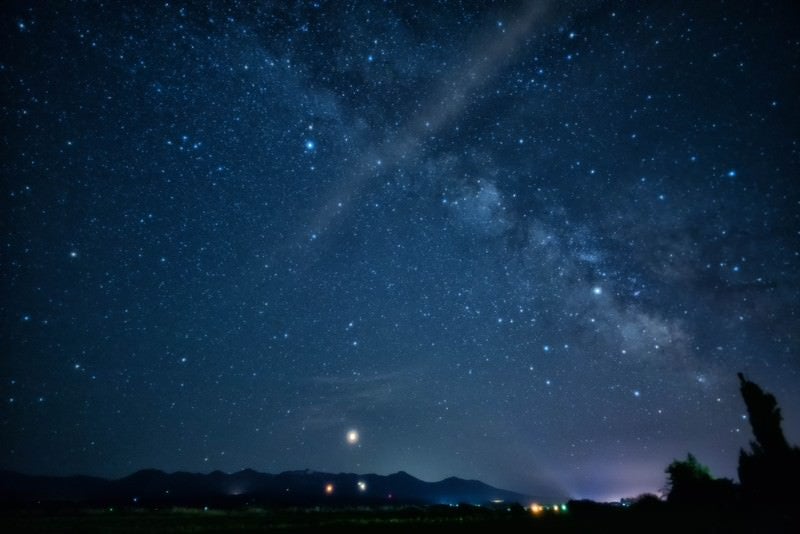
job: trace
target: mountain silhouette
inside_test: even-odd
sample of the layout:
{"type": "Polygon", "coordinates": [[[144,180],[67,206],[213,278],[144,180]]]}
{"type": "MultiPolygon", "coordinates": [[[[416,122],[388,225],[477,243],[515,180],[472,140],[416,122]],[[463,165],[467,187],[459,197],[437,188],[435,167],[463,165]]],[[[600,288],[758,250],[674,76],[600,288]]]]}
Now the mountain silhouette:
{"type": "Polygon", "coordinates": [[[119,479],[108,479],[85,476],[71,476],[61,477],[28,475],[11,471],[0,471],[0,503],[11,504],[54,502],[104,506],[111,505],[149,506],[164,505],[203,506],[276,505],[364,505],[389,504],[482,504],[496,502],[528,504],[533,501],[546,502],[554,499],[541,496],[531,496],[492,487],[482,482],[451,477],[437,482],[424,482],[403,471],[388,475],[342,473],[336,474],[304,470],[269,474],[247,469],[229,474],[217,470],[207,474],[183,472],[168,473],[153,469],[145,469],[119,479]]]}

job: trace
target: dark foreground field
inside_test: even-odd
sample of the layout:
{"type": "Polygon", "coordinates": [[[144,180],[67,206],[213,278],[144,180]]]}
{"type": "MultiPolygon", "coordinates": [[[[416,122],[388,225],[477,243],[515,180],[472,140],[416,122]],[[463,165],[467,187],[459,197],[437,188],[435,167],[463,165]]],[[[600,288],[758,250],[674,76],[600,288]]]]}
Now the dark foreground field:
{"type": "Polygon", "coordinates": [[[564,512],[548,512],[535,515],[520,507],[491,509],[464,506],[460,507],[408,507],[369,509],[336,509],[310,508],[211,510],[184,508],[156,509],[71,509],[67,508],[12,510],[0,511],[0,521],[5,532],[92,533],[137,533],[142,532],[185,533],[266,532],[356,531],[435,532],[451,531],[474,532],[712,532],[773,532],[785,530],[778,524],[755,523],[739,517],[717,515],[676,514],[667,509],[636,510],[607,507],[578,508],[564,512]]]}

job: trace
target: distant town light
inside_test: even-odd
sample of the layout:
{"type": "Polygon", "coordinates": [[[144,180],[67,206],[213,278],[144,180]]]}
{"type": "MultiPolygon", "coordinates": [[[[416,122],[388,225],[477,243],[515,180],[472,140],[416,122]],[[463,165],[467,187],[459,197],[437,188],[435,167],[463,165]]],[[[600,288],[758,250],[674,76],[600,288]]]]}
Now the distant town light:
{"type": "Polygon", "coordinates": [[[358,490],[362,492],[366,491],[367,487],[366,482],[362,481],[358,481],[357,486],[358,486],[358,490]]]}
{"type": "Polygon", "coordinates": [[[329,495],[333,494],[334,490],[334,486],[332,483],[328,483],[325,487],[325,492],[328,496],[329,495]]]}

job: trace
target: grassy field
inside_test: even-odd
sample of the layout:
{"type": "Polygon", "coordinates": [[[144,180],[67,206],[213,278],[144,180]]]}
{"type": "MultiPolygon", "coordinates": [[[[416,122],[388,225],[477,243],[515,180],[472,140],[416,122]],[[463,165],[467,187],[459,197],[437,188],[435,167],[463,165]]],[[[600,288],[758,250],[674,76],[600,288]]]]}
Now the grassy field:
{"type": "Polygon", "coordinates": [[[647,509],[626,509],[601,505],[578,507],[574,510],[547,511],[534,514],[518,506],[496,509],[468,506],[454,507],[442,506],[424,507],[402,506],[387,508],[250,508],[230,509],[176,508],[149,509],[145,508],[102,509],[43,507],[0,510],[0,531],[12,533],[92,533],[115,534],[148,532],[169,533],[317,532],[321,531],[392,532],[489,532],[493,534],[521,532],[678,532],[795,532],[786,529],[787,521],[776,516],[755,522],[745,516],[729,513],[704,514],[698,509],[681,512],[661,505],[647,509]]]}
{"type": "Polygon", "coordinates": [[[282,532],[306,532],[324,530],[373,531],[420,532],[463,531],[528,532],[532,529],[539,531],[565,531],[582,530],[583,522],[566,514],[536,517],[522,510],[436,507],[430,508],[406,507],[385,509],[270,509],[214,510],[175,508],[158,510],[146,509],[109,509],[5,510],[0,515],[5,532],[70,533],[133,533],[148,532],[171,533],[282,532]]]}

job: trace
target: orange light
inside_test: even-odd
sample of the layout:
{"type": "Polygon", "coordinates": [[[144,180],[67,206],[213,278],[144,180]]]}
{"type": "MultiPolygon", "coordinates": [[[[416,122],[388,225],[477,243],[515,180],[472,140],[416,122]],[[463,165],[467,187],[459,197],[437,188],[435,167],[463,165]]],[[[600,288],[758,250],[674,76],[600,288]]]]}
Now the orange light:
{"type": "Polygon", "coordinates": [[[334,485],[330,483],[327,483],[325,487],[325,492],[328,496],[329,495],[333,494],[334,490],[334,485]]]}
{"type": "Polygon", "coordinates": [[[533,503],[530,507],[531,512],[535,515],[539,515],[544,511],[544,507],[543,506],[538,504],[539,503],[533,503]]]}

